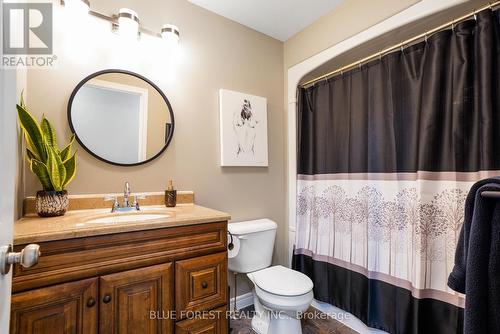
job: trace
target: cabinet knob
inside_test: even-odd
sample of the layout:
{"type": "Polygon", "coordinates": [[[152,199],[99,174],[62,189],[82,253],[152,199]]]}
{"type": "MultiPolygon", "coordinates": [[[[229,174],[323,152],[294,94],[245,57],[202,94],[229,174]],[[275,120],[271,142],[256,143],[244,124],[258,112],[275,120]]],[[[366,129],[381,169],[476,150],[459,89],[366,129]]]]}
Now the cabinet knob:
{"type": "Polygon", "coordinates": [[[87,302],[87,307],[93,307],[96,303],[96,302],[94,298],[90,298],[87,302]]]}
{"type": "Polygon", "coordinates": [[[205,289],[209,286],[208,285],[206,281],[203,281],[201,284],[202,288],[205,289]]]}
{"type": "Polygon", "coordinates": [[[105,295],[103,298],[103,302],[107,304],[108,303],[112,300],[110,299],[112,299],[110,295],[105,295]]]}

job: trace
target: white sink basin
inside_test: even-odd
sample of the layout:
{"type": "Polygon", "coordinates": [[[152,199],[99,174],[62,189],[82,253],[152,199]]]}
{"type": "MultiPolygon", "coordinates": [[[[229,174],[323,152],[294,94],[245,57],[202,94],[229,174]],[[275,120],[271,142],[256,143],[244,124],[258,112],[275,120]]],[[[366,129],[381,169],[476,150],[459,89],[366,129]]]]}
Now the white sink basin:
{"type": "Polygon", "coordinates": [[[163,213],[161,214],[125,214],[106,217],[97,218],[86,221],[85,223],[90,224],[118,223],[131,222],[145,221],[172,217],[172,214],[163,213]]]}

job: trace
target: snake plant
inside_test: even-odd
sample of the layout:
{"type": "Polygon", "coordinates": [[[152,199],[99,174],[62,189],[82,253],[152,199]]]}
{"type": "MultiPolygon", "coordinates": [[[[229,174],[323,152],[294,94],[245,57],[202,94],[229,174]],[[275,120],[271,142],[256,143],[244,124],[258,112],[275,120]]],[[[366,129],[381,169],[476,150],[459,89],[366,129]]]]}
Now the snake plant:
{"type": "Polygon", "coordinates": [[[17,105],[18,120],[26,142],[26,158],[29,164],[31,171],[36,175],[45,191],[62,191],[73,179],[76,173],[76,159],[75,154],[71,155],[71,149],[75,138],[74,134],[67,145],[61,149],[58,147],[55,131],[48,119],[43,116],[40,125],[28,110],[21,95],[20,101],[17,105]]]}

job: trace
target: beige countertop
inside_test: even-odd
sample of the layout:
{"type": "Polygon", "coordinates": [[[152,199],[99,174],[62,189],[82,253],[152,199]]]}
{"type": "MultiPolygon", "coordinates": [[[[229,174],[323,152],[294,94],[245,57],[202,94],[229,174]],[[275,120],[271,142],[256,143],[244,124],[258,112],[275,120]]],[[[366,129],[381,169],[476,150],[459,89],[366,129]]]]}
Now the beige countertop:
{"type": "Polygon", "coordinates": [[[141,212],[117,213],[110,213],[110,209],[93,209],[68,211],[65,216],[49,218],[41,218],[33,214],[23,217],[14,224],[14,245],[75,238],[143,230],[198,224],[230,220],[230,214],[192,204],[180,204],[173,208],[169,208],[159,205],[141,207],[141,212]],[[121,221],[102,223],[89,223],[92,219],[138,214],[165,214],[169,216],[145,221],[127,221],[120,217],[121,221]]]}

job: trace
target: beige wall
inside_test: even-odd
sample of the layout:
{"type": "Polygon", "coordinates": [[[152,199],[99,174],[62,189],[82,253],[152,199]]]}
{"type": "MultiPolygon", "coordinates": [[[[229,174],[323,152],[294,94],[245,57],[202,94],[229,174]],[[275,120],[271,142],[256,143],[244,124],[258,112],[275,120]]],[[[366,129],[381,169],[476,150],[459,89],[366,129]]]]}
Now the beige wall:
{"type": "Polygon", "coordinates": [[[345,0],[332,11],[325,15],[303,30],[286,41],[284,45],[284,63],[286,69],[370,27],[390,17],[416,3],[421,0],[345,0]]]}
{"type": "MultiPolygon", "coordinates": [[[[197,204],[229,212],[235,221],[268,217],[279,223],[281,231],[276,242],[276,260],[281,263],[285,248],[284,189],[283,58],[283,43],[195,6],[184,0],[154,1],[155,5],[145,1],[108,0],[91,2],[94,9],[109,14],[117,12],[119,8],[129,6],[138,12],[145,27],[158,31],[163,23],[173,22],[181,29],[181,52],[178,63],[169,69],[167,58],[162,52],[161,40],[145,42],[128,53],[120,53],[113,43],[116,38],[111,32],[110,23],[89,17],[90,21],[80,26],[77,21],[66,25],[63,9],[55,4],[55,52],[58,57],[58,68],[49,70],[30,70],[28,74],[28,107],[39,117],[44,113],[54,124],[60,143],[70,136],[66,111],[68,99],[74,87],[86,76],[98,70],[118,67],[140,73],[156,83],[168,96],[175,114],[175,130],[172,144],[163,155],[152,163],[137,167],[117,167],[100,162],[78,147],[77,176],[67,189],[73,194],[118,192],[122,190],[124,181],[130,181],[133,191],[160,191],[166,189],[168,179],[173,179],[176,189],[194,190],[197,204]],[[266,97],[268,101],[269,168],[230,167],[220,168],[218,101],[218,88],[226,88],[266,97]],[[131,59],[129,66],[126,59],[131,59]]],[[[35,178],[27,171],[24,195],[33,195],[40,187],[35,178]]]]}

